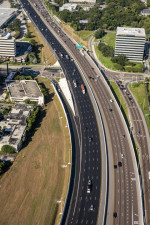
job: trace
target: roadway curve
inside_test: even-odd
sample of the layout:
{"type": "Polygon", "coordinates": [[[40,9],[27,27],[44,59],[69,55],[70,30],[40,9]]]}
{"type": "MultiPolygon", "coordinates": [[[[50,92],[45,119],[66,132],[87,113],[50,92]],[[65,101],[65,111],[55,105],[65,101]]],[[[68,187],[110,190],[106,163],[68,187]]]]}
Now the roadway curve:
{"type": "MultiPolygon", "coordinates": [[[[96,79],[97,74],[100,74],[96,67],[94,63],[87,61],[88,56],[85,57],[80,54],[75,45],[62,30],[58,32],[59,28],[52,20],[49,16],[45,11],[44,7],[41,7],[41,13],[53,30],[55,30],[57,37],[61,38],[67,47],[78,63],[84,74],[89,75],[93,79],[89,79],[94,90],[100,105],[103,109],[103,116],[106,121],[111,139],[112,150],[113,154],[114,162],[117,165],[120,160],[122,162],[122,166],[114,170],[115,177],[114,200],[114,211],[118,212],[118,217],[113,219],[113,224],[129,225],[135,222],[142,224],[141,211],[140,205],[138,195],[141,195],[139,189],[137,196],[137,191],[139,184],[139,179],[138,179],[134,153],[126,126],[123,120],[118,111],[117,105],[114,101],[113,106],[110,102],[112,95],[109,90],[103,79],[96,79]],[[123,154],[125,158],[121,159],[121,154],[123,154]],[[139,213],[140,218],[135,217],[139,213]],[[112,111],[108,110],[112,107],[112,111]]],[[[81,176],[83,179],[84,185],[81,184],[81,179],[79,182],[79,188],[73,190],[78,191],[81,187],[81,195],[77,194],[75,202],[76,211],[72,206],[69,212],[70,212],[69,218],[67,224],[75,223],[80,224],[85,223],[90,224],[94,223],[93,219],[95,215],[91,216],[91,212],[86,213],[86,217],[85,214],[87,204],[89,209],[88,203],[91,197],[89,197],[86,193],[87,180],[84,182],[87,177],[86,170],[88,168],[86,164],[89,159],[91,160],[91,154],[86,159],[88,147],[86,142],[85,151],[85,156],[81,154],[82,156],[82,168],[84,168],[83,173],[81,171],[81,176]],[[86,220],[84,222],[84,218],[89,218],[86,220]]],[[[81,77],[78,76],[70,70],[72,76],[81,84],[81,77]]],[[[45,34],[47,39],[52,45],[56,46],[54,39],[49,40],[49,35],[45,34]]],[[[57,50],[60,51],[65,55],[66,51],[58,44],[57,50]]],[[[81,102],[76,102],[80,109],[81,106],[81,102]]],[[[47,31],[44,25],[43,32],[43,33],[47,31]]],[[[67,66],[67,70],[70,66],[70,62],[67,66]]],[[[64,70],[65,70],[63,61],[63,65],[61,64],[64,70]]],[[[97,175],[95,179],[99,180],[97,175]]],[[[95,190],[92,191],[93,198],[94,197],[93,193],[95,190]]],[[[99,197],[95,194],[96,199],[99,197]]],[[[94,214],[96,210],[95,206],[95,210],[92,214],[94,214]]],[[[111,196],[111,197],[113,201],[113,196],[111,196]]],[[[68,78],[68,74],[66,73],[66,74],[68,78]]],[[[80,93],[75,93],[76,95],[80,93]]],[[[81,130],[84,132],[86,130],[81,130]]],[[[110,169],[113,171],[113,168],[110,169]]],[[[98,207],[98,203],[96,206],[98,207]]],[[[112,213],[110,216],[112,217],[112,213]]]]}
{"type": "Polygon", "coordinates": [[[122,94],[123,95],[129,109],[133,124],[130,129],[139,147],[139,156],[141,173],[142,177],[143,187],[143,194],[145,206],[145,224],[149,225],[150,221],[150,214],[147,212],[150,212],[150,190],[149,177],[148,173],[150,170],[150,162],[149,164],[150,156],[150,140],[148,131],[147,126],[148,125],[144,126],[144,122],[145,118],[142,115],[142,111],[140,114],[140,110],[137,104],[128,87],[128,83],[127,82],[124,86],[122,82],[118,81],[117,80],[118,87],[119,87],[122,94]]]}
{"type": "Polygon", "coordinates": [[[101,157],[100,148],[99,133],[96,119],[92,104],[90,99],[88,93],[84,94],[81,91],[81,84],[84,84],[82,77],[81,77],[77,67],[74,62],[70,60],[65,57],[61,58],[60,52],[62,52],[64,56],[68,54],[66,51],[57,40],[49,30],[47,26],[43,22],[38,14],[37,14],[28,1],[24,0],[20,0],[32,20],[36,25],[37,29],[41,31],[43,35],[46,39],[49,44],[50,42],[52,47],[55,52],[55,56],[58,58],[59,62],[62,67],[73,93],[76,106],[76,114],[78,118],[78,133],[80,141],[79,146],[80,146],[76,153],[76,166],[75,183],[71,201],[71,206],[69,210],[69,215],[66,224],[96,224],[97,222],[99,203],[100,194],[101,176],[101,157]],[[90,178],[93,184],[91,194],[87,194],[87,185],[90,178]],[[73,80],[74,79],[78,80],[78,87],[74,89],[73,80]],[[94,205],[94,210],[90,211],[89,209],[91,205],[94,205]],[[91,138],[91,141],[88,140],[91,138]]]}

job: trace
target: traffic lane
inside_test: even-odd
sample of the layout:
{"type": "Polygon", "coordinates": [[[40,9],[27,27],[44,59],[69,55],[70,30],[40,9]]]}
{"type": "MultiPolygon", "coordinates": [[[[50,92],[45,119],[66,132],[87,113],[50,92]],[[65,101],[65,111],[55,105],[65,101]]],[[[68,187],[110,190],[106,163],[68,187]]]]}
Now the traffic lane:
{"type": "MultiPolygon", "coordinates": [[[[146,208],[146,210],[149,210],[150,208],[149,203],[150,195],[149,178],[148,172],[150,171],[149,158],[148,150],[147,141],[145,134],[145,131],[141,116],[140,115],[138,109],[134,100],[133,99],[132,106],[130,106],[131,114],[133,120],[134,128],[135,132],[133,132],[134,136],[135,136],[138,143],[140,147],[140,157],[142,161],[141,165],[141,169],[143,178],[143,190],[146,208]],[[140,133],[137,132],[141,131],[140,132],[140,133]]],[[[130,100],[126,97],[126,101],[130,104],[130,100]]],[[[146,214],[147,222],[148,220],[148,214],[146,214]]]]}
{"type": "MultiPolygon", "coordinates": [[[[101,96],[103,96],[102,92],[100,95],[101,96]]],[[[110,101],[106,101],[109,103],[110,103],[110,101]]],[[[123,132],[122,130],[121,134],[123,132]]],[[[101,91],[101,88],[100,89],[101,91]]],[[[105,103],[105,100],[104,101],[105,103]]],[[[112,113],[113,115],[113,112],[112,113]]],[[[120,127],[121,127],[121,126],[120,125],[120,127]]]]}

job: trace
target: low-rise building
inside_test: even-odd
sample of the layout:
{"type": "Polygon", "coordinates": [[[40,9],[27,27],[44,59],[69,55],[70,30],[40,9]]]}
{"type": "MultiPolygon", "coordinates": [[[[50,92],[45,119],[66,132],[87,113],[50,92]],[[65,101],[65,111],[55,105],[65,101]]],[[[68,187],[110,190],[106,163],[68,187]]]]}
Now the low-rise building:
{"type": "Polygon", "coordinates": [[[59,11],[62,11],[66,9],[66,10],[71,11],[75,10],[77,8],[77,4],[66,3],[61,6],[63,7],[59,7],[59,11]]]}
{"type": "Polygon", "coordinates": [[[38,105],[43,105],[44,103],[44,97],[37,83],[37,81],[33,80],[12,80],[10,81],[6,81],[6,86],[10,96],[11,101],[22,102],[23,102],[27,99],[31,100],[29,101],[33,101],[37,102],[38,105]]]}
{"type": "Polygon", "coordinates": [[[144,9],[141,11],[141,15],[144,16],[149,16],[150,14],[150,9],[144,9]]]}
{"type": "Polygon", "coordinates": [[[69,0],[70,3],[73,3],[71,2],[76,3],[86,3],[84,2],[91,4],[96,4],[96,0],[69,0]]]}
{"type": "Polygon", "coordinates": [[[0,149],[1,149],[3,145],[9,145],[13,147],[17,153],[21,148],[22,146],[22,138],[25,137],[26,132],[26,128],[27,124],[26,121],[30,114],[30,111],[34,109],[33,105],[19,104],[15,104],[17,105],[13,106],[11,111],[8,115],[7,118],[1,121],[0,120],[0,125],[2,132],[0,139],[0,149]]]}
{"type": "Polygon", "coordinates": [[[0,28],[2,28],[12,19],[16,17],[18,9],[14,8],[0,8],[0,28]]]}

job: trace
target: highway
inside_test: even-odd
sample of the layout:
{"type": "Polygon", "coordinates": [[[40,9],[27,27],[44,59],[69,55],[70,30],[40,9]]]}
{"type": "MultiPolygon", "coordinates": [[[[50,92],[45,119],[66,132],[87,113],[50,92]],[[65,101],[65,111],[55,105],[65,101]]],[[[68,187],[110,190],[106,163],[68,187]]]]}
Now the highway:
{"type": "MultiPolygon", "coordinates": [[[[113,202],[114,208],[110,216],[113,224],[124,225],[137,223],[142,224],[141,214],[139,205],[140,205],[138,196],[140,195],[139,190],[137,195],[138,178],[137,175],[134,152],[130,143],[129,134],[118,109],[116,102],[111,102],[112,96],[101,76],[94,63],[87,61],[88,56],[83,56],[77,49],[75,44],[55,23],[45,11],[44,7],[40,6],[39,10],[43,15],[49,25],[56,33],[57,38],[59,37],[67,47],[78,63],[80,67],[87,76],[97,97],[103,113],[111,140],[112,152],[114,161],[114,165],[111,169],[111,176],[114,172],[115,187],[109,187],[114,189],[114,195],[110,197],[113,202]],[[113,217],[113,211],[117,213],[117,218],[113,217]],[[138,219],[136,215],[140,215],[138,219]]],[[[75,182],[76,186],[75,186],[66,224],[96,224],[98,212],[100,191],[100,166],[101,168],[100,158],[99,143],[97,142],[98,136],[98,131],[95,118],[93,118],[94,113],[88,94],[84,96],[81,93],[80,87],[74,88],[71,81],[70,84],[74,93],[75,101],[77,105],[79,117],[80,119],[82,139],[80,152],[81,158],[80,157],[79,179],[79,183],[75,182]],[[88,179],[96,180],[93,184],[92,192],[89,196],[86,192],[88,179]],[[94,210],[90,211],[89,212],[90,204],[94,204],[94,210]],[[92,141],[89,142],[90,136],[92,141]],[[95,126],[97,130],[93,130],[95,126]]],[[[35,22],[39,29],[41,29],[44,36],[53,48],[55,53],[59,58],[60,63],[68,79],[69,80],[76,79],[80,85],[83,81],[76,66],[73,61],[66,59],[66,51],[62,48],[60,43],[58,42],[39,18],[38,15],[33,12],[29,4],[22,0],[25,4],[26,8],[35,22]],[[60,51],[63,55],[63,59],[61,56],[60,51]]],[[[38,2],[40,5],[40,2],[36,1],[36,8],[38,2]]]]}
{"type": "Polygon", "coordinates": [[[143,119],[140,113],[135,100],[131,94],[130,95],[130,91],[128,87],[128,83],[124,84],[122,82],[118,81],[117,82],[118,86],[120,89],[125,99],[131,114],[133,124],[132,125],[130,129],[133,134],[137,144],[138,144],[139,148],[139,152],[140,168],[142,177],[143,187],[143,193],[145,205],[145,224],[149,224],[150,218],[150,214],[147,212],[150,212],[150,186],[149,182],[150,178],[149,179],[150,163],[150,142],[148,145],[148,141],[150,141],[149,137],[147,141],[146,131],[144,125],[144,121],[143,123],[144,117],[143,119]]]}
{"type": "Polygon", "coordinates": [[[99,134],[96,120],[95,115],[91,101],[87,92],[83,94],[80,86],[84,83],[77,68],[75,64],[72,60],[65,58],[68,54],[48,29],[34,10],[26,0],[20,0],[23,4],[30,16],[33,20],[37,27],[43,34],[46,38],[47,42],[51,44],[57,58],[63,69],[65,74],[73,93],[74,99],[76,106],[76,115],[78,119],[78,134],[80,138],[80,147],[76,153],[76,164],[75,185],[73,191],[71,202],[71,206],[72,206],[69,210],[69,216],[67,220],[66,224],[96,224],[98,212],[99,204],[100,191],[101,177],[101,158],[100,147],[99,134]],[[87,185],[90,178],[92,181],[92,192],[89,194],[87,194],[87,185]],[[73,84],[73,79],[76,79],[78,82],[78,86],[76,89],[73,84]],[[91,212],[90,209],[91,205],[93,205],[93,209],[91,212]],[[61,57],[60,51],[64,55],[61,57]]]}
{"type": "MultiPolygon", "coordinates": [[[[145,224],[149,224],[150,218],[150,214],[148,213],[150,210],[150,194],[149,187],[150,189],[149,180],[149,176],[148,172],[150,171],[150,166],[149,162],[150,156],[150,138],[148,130],[143,113],[138,106],[128,87],[129,82],[137,82],[141,80],[143,81],[145,77],[139,74],[138,75],[129,73],[122,73],[106,70],[106,67],[105,69],[105,73],[107,77],[107,79],[114,79],[117,84],[125,100],[128,107],[130,118],[131,124],[130,128],[130,132],[133,136],[139,148],[139,162],[138,166],[142,184],[143,188],[142,192],[142,196],[144,200],[144,222],[145,224]]],[[[90,44],[90,48],[92,53],[94,53],[93,48],[91,48],[91,42],[90,44]]],[[[92,54],[92,58],[93,57],[97,60],[94,54],[92,54]]],[[[144,100],[143,103],[144,105],[144,100]]]]}

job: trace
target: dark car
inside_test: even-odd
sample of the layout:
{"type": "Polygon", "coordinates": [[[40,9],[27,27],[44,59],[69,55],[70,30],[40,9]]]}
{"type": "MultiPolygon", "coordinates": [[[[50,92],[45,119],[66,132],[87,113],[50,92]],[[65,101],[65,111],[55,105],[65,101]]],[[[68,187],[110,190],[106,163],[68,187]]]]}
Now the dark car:
{"type": "Polygon", "coordinates": [[[117,165],[114,165],[114,169],[117,169],[117,165]]]}
{"type": "Polygon", "coordinates": [[[122,162],[118,162],[118,166],[121,167],[122,167],[122,162]]]}
{"type": "Polygon", "coordinates": [[[113,215],[114,218],[118,217],[117,216],[117,212],[114,212],[113,215]]]}

